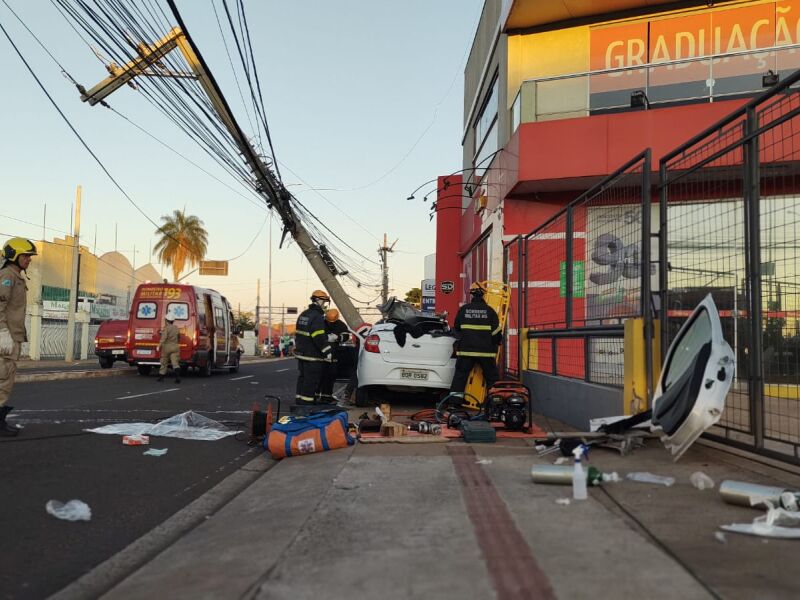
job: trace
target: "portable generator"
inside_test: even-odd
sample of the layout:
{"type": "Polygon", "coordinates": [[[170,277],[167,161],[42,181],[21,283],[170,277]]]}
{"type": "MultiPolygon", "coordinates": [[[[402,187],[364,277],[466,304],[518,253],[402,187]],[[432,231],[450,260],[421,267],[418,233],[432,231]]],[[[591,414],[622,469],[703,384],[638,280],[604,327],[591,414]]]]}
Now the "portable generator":
{"type": "Polygon", "coordinates": [[[532,428],[531,394],[529,388],[520,382],[511,380],[502,380],[497,382],[488,390],[484,406],[484,413],[488,420],[502,423],[507,430],[529,432],[532,428]]]}

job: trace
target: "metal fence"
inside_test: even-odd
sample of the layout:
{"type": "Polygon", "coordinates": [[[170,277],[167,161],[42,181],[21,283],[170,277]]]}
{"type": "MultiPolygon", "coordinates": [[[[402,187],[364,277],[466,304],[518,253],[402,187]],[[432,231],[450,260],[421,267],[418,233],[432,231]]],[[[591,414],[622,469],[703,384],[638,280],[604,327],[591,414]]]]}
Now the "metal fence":
{"type": "Polygon", "coordinates": [[[689,313],[702,297],[711,292],[719,309],[726,339],[731,343],[737,358],[737,372],[719,425],[711,435],[729,443],[800,463],[800,241],[800,96],[795,87],[800,79],[799,71],[776,88],[759,97],[666,156],[660,162],[660,252],[659,287],[662,291],[662,342],[665,348],[689,313]]]}
{"type": "MultiPolygon", "coordinates": [[[[67,322],[58,320],[43,320],[42,324],[41,355],[41,359],[64,359],[66,355],[67,341],[67,322]]],[[[89,358],[93,356],[95,347],[94,340],[100,325],[90,324],[89,326],[88,353],[89,358]]],[[[74,346],[73,357],[80,357],[81,327],[80,323],[75,324],[74,346]]]]}
{"type": "MultiPolygon", "coordinates": [[[[641,265],[650,265],[650,153],[649,148],[580,196],[526,236],[520,236],[505,246],[506,277],[512,289],[508,342],[506,346],[506,369],[513,374],[519,368],[611,386],[623,387],[623,351],[624,319],[650,315],[651,269],[642,269],[641,265]]],[[[649,343],[646,360],[652,365],[649,343]]],[[[652,335],[652,327],[646,327],[648,341],[652,335]]]]}

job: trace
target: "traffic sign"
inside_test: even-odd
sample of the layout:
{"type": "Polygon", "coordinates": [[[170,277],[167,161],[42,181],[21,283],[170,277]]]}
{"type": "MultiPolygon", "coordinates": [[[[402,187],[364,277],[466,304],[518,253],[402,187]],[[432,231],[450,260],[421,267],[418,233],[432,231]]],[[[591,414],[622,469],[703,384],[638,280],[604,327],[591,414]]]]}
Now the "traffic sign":
{"type": "Polygon", "coordinates": [[[210,260],[208,261],[200,261],[199,271],[199,275],[228,276],[228,260],[220,260],[214,261],[210,260]]]}

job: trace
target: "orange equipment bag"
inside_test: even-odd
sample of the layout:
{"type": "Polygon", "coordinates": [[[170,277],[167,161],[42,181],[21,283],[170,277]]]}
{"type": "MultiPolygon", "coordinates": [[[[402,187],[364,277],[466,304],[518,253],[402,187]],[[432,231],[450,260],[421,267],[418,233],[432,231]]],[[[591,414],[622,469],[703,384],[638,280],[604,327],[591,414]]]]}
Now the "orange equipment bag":
{"type": "Polygon", "coordinates": [[[271,454],[274,459],[318,452],[346,447],[355,443],[354,438],[348,434],[347,412],[339,410],[327,410],[304,417],[298,416],[286,417],[272,426],[271,430],[265,438],[263,445],[271,454]]]}

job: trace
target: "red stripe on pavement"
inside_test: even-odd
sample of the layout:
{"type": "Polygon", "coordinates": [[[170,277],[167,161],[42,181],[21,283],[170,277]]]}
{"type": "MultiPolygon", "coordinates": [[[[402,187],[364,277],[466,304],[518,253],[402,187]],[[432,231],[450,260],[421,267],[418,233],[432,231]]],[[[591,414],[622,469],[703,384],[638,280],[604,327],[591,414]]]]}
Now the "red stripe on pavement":
{"type": "Polygon", "coordinates": [[[497,593],[498,600],[535,599],[548,600],[557,598],[546,575],[541,569],[532,554],[530,548],[514,522],[504,502],[481,465],[477,464],[474,449],[468,447],[447,447],[459,478],[469,517],[473,525],[476,536],[497,593]]]}

